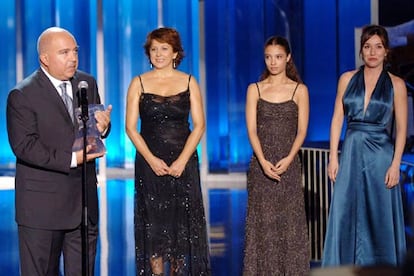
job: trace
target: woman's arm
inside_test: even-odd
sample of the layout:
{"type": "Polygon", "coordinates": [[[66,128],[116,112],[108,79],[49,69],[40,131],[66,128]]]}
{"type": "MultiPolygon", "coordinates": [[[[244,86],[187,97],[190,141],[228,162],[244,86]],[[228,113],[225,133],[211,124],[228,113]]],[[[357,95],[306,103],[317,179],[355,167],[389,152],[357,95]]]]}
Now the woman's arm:
{"type": "Polygon", "coordinates": [[[394,110],[396,126],[396,133],[393,159],[391,165],[386,174],[385,182],[387,187],[391,188],[398,184],[400,179],[400,165],[406,141],[407,129],[408,114],[407,97],[407,92],[406,87],[404,82],[401,78],[391,75],[394,91],[394,110]]]}
{"type": "Polygon", "coordinates": [[[259,98],[258,89],[254,83],[253,83],[248,86],[247,92],[245,112],[248,135],[253,151],[265,174],[269,177],[273,179],[280,180],[280,176],[275,172],[275,168],[273,164],[267,160],[265,158],[261,145],[260,141],[257,135],[257,105],[259,98]]]}
{"type": "Polygon", "coordinates": [[[201,138],[205,131],[205,122],[204,113],[203,102],[199,86],[195,78],[192,76],[189,83],[190,93],[191,115],[193,129],[188,137],[184,147],[178,158],[172,163],[170,167],[169,174],[177,177],[181,175],[184,170],[187,163],[190,158],[194,152],[201,138]]]}
{"type": "Polygon", "coordinates": [[[127,94],[126,111],[126,132],[128,136],[132,142],[139,153],[140,153],[150,166],[156,175],[160,176],[163,175],[168,174],[169,169],[165,162],[152,154],[145,141],[138,131],[137,128],[139,117],[139,101],[141,94],[141,85],[139,77],[135,77],[131,82],[129,86],[127,94]]]}
{"type": "Polygon", "coordinates": [[[338,158],[338,150],[341,132],[343,126],[344,116],[343,97],[347,86],[349,82],[353,75],[357,71],[349,71],[342,74],[338,81],[337,92],[335,102],[333,115],[331,120],[330,135],[330,148],[328,170],[328,175],[331,181],[335,182],[338,169],[339,165],[338,158]]]}
{"type": "Polygon", "coordinates": [[[288,155],[282,159],[277,162],[275,166],[276,168],[276,173],[280,174],[284,173],[288,168],[302,146],[307,134],[308,123],[309,119],[309,101],[308,90],[305,84],[300,84],[298,88],[296,95],[295,93],[296,99],[296,103],[298,107],[298,127],[296,136],[288,155]]]}

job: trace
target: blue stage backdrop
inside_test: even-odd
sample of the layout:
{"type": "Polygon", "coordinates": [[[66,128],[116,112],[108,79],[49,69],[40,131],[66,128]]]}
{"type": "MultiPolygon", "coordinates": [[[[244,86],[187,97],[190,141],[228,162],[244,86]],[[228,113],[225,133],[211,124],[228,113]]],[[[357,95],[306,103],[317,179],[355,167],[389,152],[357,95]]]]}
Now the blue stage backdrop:
{"type": "MultiPolygon", "coordinates": [[[[150,68],[142,47],[148,32],[161,25],[176,27],[182,36],[186,57],[179,69],[190,73],[200,80],[200,65],[206,76],[207,159],[210,172],[227,172],[246,171],[251,152],[245,125],[244,110],[246,89],[248,84],[257,80],[263,69],[263,43],[269,35],[284,35],[290,40],[295,61],[302,76],[309,88],[311,107],[308,141],[327,141],[329,137],[329,125],[336,91],[336,81],[341,72],[354,67],[354,28],[367,24],[371,21],[370,1],[346,0],[278,0],[251,1],[247,0],[212,0],[206,1],[186,0],[168,1],[140,0],[93,0],[89,1],[79,0],[66,1],[56,0],[18,0],[0,2],[0,33],[2,40],[0,71],[0,88],[3,95],[0,99],[0,140],[7,141],[5,115],[7,93],[17,82],[38,67],[36,48],[36,40],[41,31],[48,27],[55,25],[67,28],[76,36],[80,49],[80,69],[87,71],[97,77],[106,103],[114,106],[112,117],[112,132],[107,141],[107,164],[111,167],[122,167],[133,165],[135,150],[124,131],[126,90],[131,79],[150,68]]],[[[14,157],[8,145],[5,141],[0,149],[0,167],[13,167],[14,157]]]]}
{"type": "Polygon", "coordinates": [[[287,37],[292,43],[292,51],[300,70],[302,66],[303,39],[302,0],[269,1],[231,0],[223,0],[221,1],[205,1],[205,24],[206,76],[207,114],[208,121],[207,130],[207,146],[210,171],[219,172],[226,172],[245,171],[251,155],[251,148],[249,144],[245,123],[245,104],[246,90],[249,83],[257,81],[264,68],[263,53],[263,44],[270,35],[279,35],[287,37]]]}
{"type": "Polygon", "coordinates": [[[0,100],[0,139],[2,142],[2,146],[0,146],[0,166],[5,167],[10,165],[14,159],[7,142],[6,121],[5,119],[7,94],[10,88],[15,85],[16,79],[16,43],[17,45],[16,36],[16,18],[15,14],[16,8],[15,3],[11,1],[5,1],[0,4],[0,35],[2,39],[0,55],[0,75],[1,73],[0,84],[1,93],[0,100]]]}

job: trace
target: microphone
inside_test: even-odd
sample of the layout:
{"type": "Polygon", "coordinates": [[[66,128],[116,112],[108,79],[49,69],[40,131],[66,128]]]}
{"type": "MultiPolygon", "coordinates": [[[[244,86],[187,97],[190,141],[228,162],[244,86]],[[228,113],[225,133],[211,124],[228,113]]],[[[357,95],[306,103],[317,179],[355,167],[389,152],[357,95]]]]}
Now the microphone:
{"type": "Polygon", "coordinates": [[[78,88],[80,92],[81,111],[81,115],[84,121],[87,121],[88,119],[88,99],[87,95],[88,83],[85,81],[80,81],[78,85],[78,88]]]}

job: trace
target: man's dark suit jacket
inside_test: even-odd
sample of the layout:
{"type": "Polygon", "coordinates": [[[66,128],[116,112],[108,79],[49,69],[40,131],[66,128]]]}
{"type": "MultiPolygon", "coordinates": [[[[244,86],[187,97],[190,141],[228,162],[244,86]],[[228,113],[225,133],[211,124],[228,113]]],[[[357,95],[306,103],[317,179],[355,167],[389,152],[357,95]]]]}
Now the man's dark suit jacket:
{"type": "MultiPolygon", "coordinates": [[[[75,139],[75,131],[78,126],[72,122],[64,104],[56,89],[43,71],[40,68],[10,91],[7,103],[7,125],[9,141],[16,158],[15,196],[16,222],[20,225],[34,228],[56,230],[73,229],[81,225],[82,211],[82,165],[71,169],[72,146],[75,139]]],[[[96,224],[98,220],[97,182],[95,162],[87,162],[88,212],[89,218],[92,223],[96,224]]],[[[96,81],[92,76],[78,70],[71,80],[74,95],[73,104],[74,108],[79,106],[80,101],[78,89],[78,82],[85,80],[89,86],[87,93],[89,103],[100,103],[96,81]]]]}

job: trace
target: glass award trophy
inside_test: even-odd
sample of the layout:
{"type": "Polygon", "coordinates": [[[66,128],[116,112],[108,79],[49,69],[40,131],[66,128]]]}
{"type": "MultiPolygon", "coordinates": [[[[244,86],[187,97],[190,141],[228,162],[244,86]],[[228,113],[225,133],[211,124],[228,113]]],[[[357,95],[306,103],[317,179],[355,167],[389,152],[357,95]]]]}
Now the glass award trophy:
{"type": "MultiPolygon", "coordinates": [[[[100,104],[88,104],[88,119],[86,122],[87,133],[86,135],[87,145],[92,147],[88,153],[101,153],[106,151],[105,146],[101,138],[101,134],[97,128],[97,122],[94,115],[96,111],[104,111],[104,105],[100,104]]],[[[77,121],[78,125],[78,129],[76,134],[76,138],[72,150],[75,151],[83,150],[84,124],[81,117],[82,113],[81,108],[79,107],[75,109],[75,117],[77,121]]]]}

